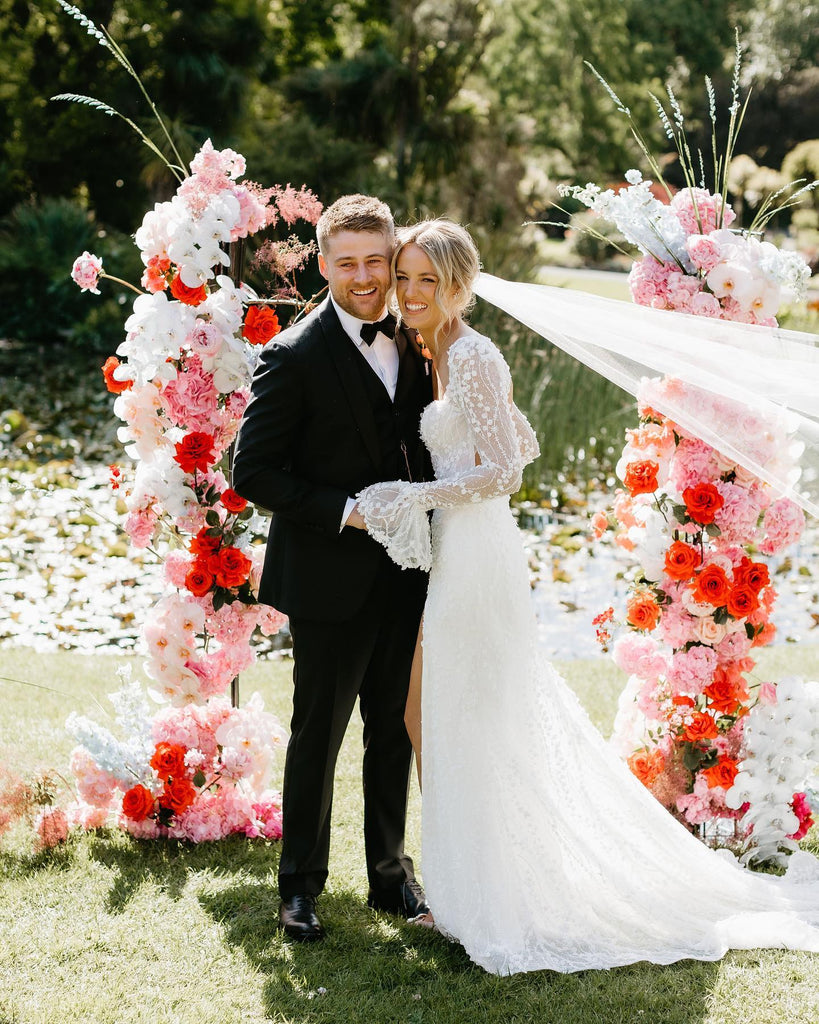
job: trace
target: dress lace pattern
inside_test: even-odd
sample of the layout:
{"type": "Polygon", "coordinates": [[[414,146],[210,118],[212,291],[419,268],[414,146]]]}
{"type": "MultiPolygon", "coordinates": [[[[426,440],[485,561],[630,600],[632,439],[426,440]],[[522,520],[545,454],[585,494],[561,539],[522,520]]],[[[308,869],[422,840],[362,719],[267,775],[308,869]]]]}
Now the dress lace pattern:
{"type": "Polygon", "coordinates": [[[432,565],[424,619],[423,680],[423,878],[438,927],[463,944],[472,961],[499,975],[547,968],[564,972],[620,966],[642,960],[665,964],[685,958],[717,960],[730,948],[777,947],[819,951],[819,889],[813,857],[800,852],[785,879],[753,875],[736,866],[731,857],[708,850],[656,802],[598,733],[568,686],[539,653],[525,557],[507,496],[519,486],[521,468],[538,453],[532,429],[511,402],[509,370],[491,341],[471,332],[450,347],[450,379],[445,397],[426,408],[421,427],[438,479],[424,484],[394,483],[367,488],[359,500],[367,525],[401,565],[432,565]],[[430,539],[427,509],[435,508],[430,539]]]}

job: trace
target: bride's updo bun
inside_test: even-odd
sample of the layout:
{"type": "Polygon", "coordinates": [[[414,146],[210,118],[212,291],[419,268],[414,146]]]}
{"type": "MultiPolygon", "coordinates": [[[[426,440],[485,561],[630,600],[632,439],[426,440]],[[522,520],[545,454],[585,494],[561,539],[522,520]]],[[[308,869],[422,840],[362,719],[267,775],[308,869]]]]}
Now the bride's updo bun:
{"type": "Polygon", "coordinates": [[[443,218],[435,218],[398,229],[396,233],[396,247],[392,262],[393,278],[399,253],[407,244],[415,244],[423,251],[432,263],[439,278],[435,294],[435,301],[444,314],[444,323],[469,313],[475,301],[473,285],[481,269],[480,257],[476,246],[468,231],[460,225],[443,218]]]}

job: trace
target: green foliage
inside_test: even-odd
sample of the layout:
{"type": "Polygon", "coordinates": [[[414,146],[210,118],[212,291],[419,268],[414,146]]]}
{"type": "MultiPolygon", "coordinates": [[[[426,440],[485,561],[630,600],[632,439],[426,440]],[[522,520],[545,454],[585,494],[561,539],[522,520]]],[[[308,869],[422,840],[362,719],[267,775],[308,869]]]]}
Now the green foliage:
{"type": "Polygon", "coordinates": [[[121,338],[126,289],[103,281],[100,297],[83,294],[69,276],[75,258],[87,249],[100,255],[110,267],[117,267],[117,276],[140,278],[140,263],[132,241],[121,234],[102,229],[91,214],[79,204],[70,200],[49,198],[38,204],[30,202],[17,205],[0,225],[0,337],[18,341],[53,347],[61,341],[70,340],[77,344],[114,350],[121,338]]]}

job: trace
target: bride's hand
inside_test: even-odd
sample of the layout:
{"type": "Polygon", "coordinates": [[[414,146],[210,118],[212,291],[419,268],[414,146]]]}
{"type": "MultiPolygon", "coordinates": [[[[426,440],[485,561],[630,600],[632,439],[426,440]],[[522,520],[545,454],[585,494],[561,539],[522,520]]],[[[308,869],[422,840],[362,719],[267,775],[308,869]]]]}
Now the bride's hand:
{"type": "Polygon", "coordinates": [[[366,531],[367,527],[364,519],[358,509],[358,505],[355,505],[351,511],[346,523],[347,526],[366,531]]]}

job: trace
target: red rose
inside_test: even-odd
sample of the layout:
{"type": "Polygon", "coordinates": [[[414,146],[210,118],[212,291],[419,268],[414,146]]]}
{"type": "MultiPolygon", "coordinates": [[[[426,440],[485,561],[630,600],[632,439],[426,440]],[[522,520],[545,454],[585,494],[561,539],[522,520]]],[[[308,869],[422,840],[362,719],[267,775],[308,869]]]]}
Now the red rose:
{"type": "Polygon", "coordinates": [[[154,796],[147,788],[139,784],[134,786],[124,794],[122,802],[122,810],[126,817],[138,822],[145,820],[154,809],[154,796]]]}
{"type": "Polygon", "coordinates": [[[746,618],[759,608],[760,603],[756,593],[750,586],[742,584],[732,588],[727,598],[727,611],[736,619],[746,618]]]}
{"type": "Polygon", "coordinates": [[[731,590],[731,584],[724,570],[719,565],[711,564],[702,570],[698,575],[692,585],[695,600],[704,603],[709,603],[717,607],[725,605],[731,590]]]}
{"type": "Polygon", "coordinates": [[[624,477],[624,484],[632,496],[647,493],[653,493],[658,487],[658,474],[659,468],[658,464],[652,461],[640,461],[628,464],[624,477]]]}
{"type": "Polygon", "coordinates": [[[170,290],[173,297],[185,304],[196,306],[203,302],[207,297],[207,291],[204,285],[202,285],[192,288],[184,284],[181,279],[181,275],[177,274],[171,283],[170,290]]]}
{"type": "Polygon", "coordinates": [[[190,780],[184,776],[167,782],[162,793],[159,798],[159,805],[172,811],[176,814],[180,814],[190,807],[196,797],[198,792],[190,780]]]}
{"type": "Polygon", "coordinates": [[[281,329],[276,312],[272,308],[265,306],[249,306],[242,330],[243,337],[253,345],[264,345],[274,337],[281,329]]]}
{"type": "Polygon", "coordinates": [[[197,431],[192,431],[185,435],[181,442],[175,444],[176,453],[174,458],[186,474],[197,470],[206,471],[216,460],[214,449],[215,440],[213,435],[197,431]]]}
{"type": "Polygon", "coordinates": [[[189,544],[189,551],[193,554],[206,557],[217,551],[221,543],[221,536],[209,534],[207,527],[203,527],[198,531],[197,535],[192,538],[189,544]]]}
{"type": "Polygon", "coordinates": [[[741,564],[734,569],[734,583],[747,585],[757,594],[763,589],[770,584],[770,575],[767,565],[763,563],[753,562],[747,557],[743,557],[741,564]]]}
{"type": "Polygon", "coordinates": [[[713,523],[716,512],[724,505],[724,500],[715,485],[707,483],[700,483],[693,487],[686,488],[683,493],[683,498],[689,518],[702,525],[713,523]]]}
{"type": "Polygon", "coordinates": [[[220,499],[223,506],[231,513],[240,513],[247,507],[247,500],[243,498],[232,489],[228,488],[221,494],[220,499]]]}
{"type": "Polygon", "coordinates": [[[653,630],[659,621],[660,609],[653,594],[647,591],[638,591],[627,604],[627,622],[639,630],[653,630]]]}
{"type": "Polygon", "coordinates": [[[689,724],[685,726],[683,733],[683,738],[690,742],[696,743],[702,740],[716,738],[718,731],[714,720],[710,715],[703,713],[696,713],[689,724]]]}
{"type": "Polygon", "coordinates": [[[735,778],[738,772],[738,763],[732,758],[724,755],[719,757],[718,761],[716,764],[702,770],[701,774],[706,780],[709,788],[720,786],[725,789],[729,789],[734,783],[735,778]]]}
{"type": "Polygon", "coordinates": [[[252,561],[236,547],[224,547],[217,553],[209,557],[207,565],[215,580],[217,586],[228,588],[237,587],[246,582],[252,567],[252,561]]]}
{"type": "Polygon", "coordinates": [[[207,594],[212,588],[214,584],[214,577],[200,561],[196,561],[186,575],[185,580],[185,586],[195,597],[201,597],[207,594]]]}
{"type": "Polygon", "coordinates": [[[160,742],[156,747],[154,754],[150,761],[150,765],[157,773],[160,779],[166,780],[170,777],[177,778],[185,775],[185,759],[186,749],[183,745],[160,742]]]}
{"type": "Polygon", "coordinates": [[[666,552],[664,569],[667,575],[677,581],[689,580],[700,563],[701,557],[699,551],[692,546],[681,541],[674,541],[666,552]]]}
{"type": "Polygon", "coordinates": [[[132,387],[133,381],[129,380],[121,381],[113,377],[114,370],[121,366],[120,361],[114,356],[109,356],[101,368],[106,386],[108,391],[115,394],[120,394],[132,387]]]}

